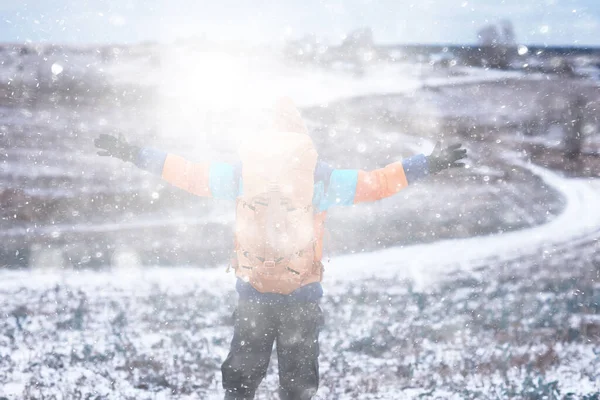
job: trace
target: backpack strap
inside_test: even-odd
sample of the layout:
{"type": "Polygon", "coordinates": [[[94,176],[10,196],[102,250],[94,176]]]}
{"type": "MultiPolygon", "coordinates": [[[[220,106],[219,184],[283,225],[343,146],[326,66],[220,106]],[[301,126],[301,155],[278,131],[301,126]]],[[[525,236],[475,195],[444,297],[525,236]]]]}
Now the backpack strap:
{"type": "MultiPolygon", "coordinates": [[[[329,164],[321,160],[318,160],[315,168],[314,177],[314,182],[323,182],[325,194],[327,192],[330,182],[331,175],[335,168],[329,164]]],[[[243,193],[242,192],[242,164],[239,160],[233,163],[233,181],[238,185],[239,189],[239,194],[243,193]]]]}

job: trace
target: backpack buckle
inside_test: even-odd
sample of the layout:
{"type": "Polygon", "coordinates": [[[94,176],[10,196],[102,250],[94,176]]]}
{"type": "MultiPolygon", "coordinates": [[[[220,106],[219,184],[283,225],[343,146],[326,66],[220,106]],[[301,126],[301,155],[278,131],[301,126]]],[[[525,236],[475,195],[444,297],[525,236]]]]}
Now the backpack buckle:
{"type": "Polygon", "coordinates": [[[268,269],[273,269],[275,266],[275,261],[270,260],[272,261],[265,261],[263,262],[263,266],[268,269]]]}

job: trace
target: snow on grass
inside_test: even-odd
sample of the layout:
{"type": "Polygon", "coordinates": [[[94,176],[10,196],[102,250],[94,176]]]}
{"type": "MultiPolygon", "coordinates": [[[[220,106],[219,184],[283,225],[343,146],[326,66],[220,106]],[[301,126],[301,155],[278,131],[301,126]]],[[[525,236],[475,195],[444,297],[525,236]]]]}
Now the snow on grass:
{"type": "MultiPolygon", "coordinates": [[[[439,278],[437,284],[419,292],[411,280],[370,278],[362,281],[340,281],[334,294],[330,289],[322,302],[327,321],[321,339],[321,387],[318,399],[346,398],[371,399],[417,398],[424,394],[440,398],[523,398],[527,390],[539,395],[556,391],[586,396],[597,391],[599,338],[600,326],[575,324],[566,315],[600,313],[598,293],[589,282],[588,260],[596,260],[594,273],[600,272],[600,250],[588,247],[562,276],[555,272],[564,269],[565,253],[546,261],[542,254],[529,260],[487,265],[477,270],[439,278]],[[545,299],[538,300],[540,292],[546,293],[545,299]]],[[[22,393],[35,394],[93,394],[111,398],[217,398],[221,397],[219,365],[226,354],[231,333],[230,316],[234,302],[231,276],[217,270],[155,268],[129,271],[67,273],[12,271],[3,275],[1,310],[7,315],[3,327],[0,378],[4,384],[0,392],[5,395],[22,393]]],[[[259,392],[258,399],[276,399],[275,363],[259,392]]]]}
{"type": "MultiPolygon", "coordinates": [[[[443,242],[334,258],[327,266],[323,307],[328,319],[321,338],[321,387],[318,398],[396,399],[429,396],[440,398],[522,398],[527,396],[590,395],[598,391],[600,325],[593,318],[600,313],[600,294],[594,282],[600,272],[600,251],[596,245],[599,223],[596,208],[599,185],[594,181],[565,179],[539,167],[528,166],[568,199],[564,213],[546,225],[510,234],[443,242]]],[[[85,396],[89,395],[119,399],[144,398],[216,399],[221,397],[219,365],[226,355],[231,333],[231,313],[235,304],[234,277],[222,268],[201,269],[183,268],[123,269],[97,272],[88,270],[1,271],[0,310],[5,316],[0,329],[0,394],[12,397],[85,396]]],[[[274,362],[256,399],[275,399],[277,384],[274,362]]]]}

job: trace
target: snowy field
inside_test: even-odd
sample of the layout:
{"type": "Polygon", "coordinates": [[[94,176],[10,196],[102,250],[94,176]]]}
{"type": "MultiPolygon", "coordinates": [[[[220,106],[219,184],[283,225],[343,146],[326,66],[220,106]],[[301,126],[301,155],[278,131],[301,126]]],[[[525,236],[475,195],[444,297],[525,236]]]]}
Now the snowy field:
{"type": "MultiPolygon", "coordinates": [[[[597,209],[600,185],[590,180],[566,180],[546,171],[536,170],[569,200],[563,214],[545,226],[493,237],[445,241],[334,258],[327,265],[326,294],[322,305],[328,319],[322,335],[322,387],[319,394],[321,399],[476,398],[585,398],[596,398],[600,377],[598,307],[600,288],[596,282],[600,267],[600,216],[597,209]]],[[[2,275],[2,309],[6,316],[2,329],[2,391],[5,396],[33,398],[107,397],[116,398],[220,398],[219,365],[227,351],[234,302],[233,277],[222,268],[204,269],[178,267],[103,271],[5,271],[2,275]]],[[[275,361],[257,399],[276,399],[275,361]]]]}
{"type": "MultiPolygon", "coordinates": [[[[318,146],[334,164],[342,166],[351,161],[370,169],[393,157],[429,151],[440,134],[448,141],[463,140],[471,152],[467,170],[433,179],[381,203],[331,212],[330,258],[325,264],[323,309],[327,317],[321,338],[321,383],[317,399],[600,399],[600,181],[579,169],[568,176],[551,162],[552,170],[534,163],[522,133],[504,124],[498,136],[482,137],[417,129],[418,116],[433,123],[445,117],[444,110],[489,126],[497,118],[525,119],[536,113],[534,93],[527,107],[502,102],[511,93],[504,85],[495,93],[494,84],[508,80],[531,90],[544,77],[469,68],[447,76],[411,65],[372,64],[361,78],[333,71],[290,66],[258,59],[246,61],[246,74],[261,70],[247,92],[258,90],[252,85],[286,91],[304,106],[318,146]],[[400,122],[395,118],[412,97],[417,103],[417,123],[400,122]],[[489,94],[504,93],[496,109],[491,101],[473,102],[470,88],[474,85],[489,94]]],[[[8,157],[3,160],[2,184],[23,189],[41,202],[63,199],[53,218],[28,209],[30,220],[10,221],[3,213],[2,238],[13,243],[50,241],[54,252],[37,258],[35,270],[0,270],[0,385],[0,396],[12,399],[220,399],[220,369],[232,332],[232,314],[235,303],[234,278],[219,261],[218,252],[228,245],[225,233],[233,219],[228,206],[180,196],[155,180],[109,160],[98,166],[88,141],[102,129],[129,128],[136,139],[150,138],[165,146],[183,151],[190,142],[200,155],[216,156],[215,141],[186,137],[188,109],[168,103],[169,96],[184,98],[207,82],[203,76],[188,87],[174,78],[188,75],[194,60],[178,53],[167,58],[176,65],[162,63],[143,74],[145,86],[160,82],[155,89],[160,116],[148,120],[157,104],[139,109],[108,107],[103,102],[74,108],[67,104],[6,106],[0,110],[1,131],[8,157]],[[213,254],[207,263],[219,266],[139,266],[141,252],[123,252],[112,267],[89,269],[55,268],[65,260],[54,251],[63,238],[97,239],[95,252],[107,252],[106,242],[123,240],[130,249],[168,228],[173,241],[191,235],[204,238],[201,248],[213,254]],[[125,214],[96,208],[72,200],[82,196],[112,207],[113,195],[124,197],[125,214]],[[161,81],[161,72],[181,68],[180,73],[161,81]],[[133,126],[138,119],[156,132],[133,126]],[[144,199],[126,200],[128,192],[144,199]]],[[[72,73],[129,85],[140,67],[136,62],[108,63],[93,73],[83,67],[93,62],[81,59],[72,73]]],[[[256,396],[257,400],[277,399],[276,358],[256,396]]],[[[47,68],[31,61],[20,72],[24,82],[30,70],[45,74],[47,68]]],[[[556,137],[536,137],[541,145],[556,149],[556,137]]],[[[64,60],[52,59],[47,67],[60,63],[61,75],[70,70],[64,60]]],[[[166,238],[157,247],[178,252],[166,238]]],[[[239,62],[224,61],[233,73],[239,70],[239,62]]],[[[1,78],[9,80],[16,72],[7,68],[1,78]]],[[[596,83],[577,82],[572,85],[589,89],[596,83]]],[[[215,70],[223,60],[212,55],[215,70]]],[[[596,155],[585,158],[593,166],[596,155]]]]}

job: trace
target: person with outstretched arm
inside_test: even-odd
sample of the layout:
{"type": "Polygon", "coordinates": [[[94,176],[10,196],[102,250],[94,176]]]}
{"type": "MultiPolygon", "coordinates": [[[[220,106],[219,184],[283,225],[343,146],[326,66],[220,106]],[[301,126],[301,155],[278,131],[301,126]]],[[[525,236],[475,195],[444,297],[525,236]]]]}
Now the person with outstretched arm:
{"type": "Polygon", "coordinates": [[[242,400],[253,399],[258,386],[266,375],[273,344],[277,343],[279,367],[279,392],[281,400],[309,400],[317,393],[319,379],[318,358],[319,354],[318,335],[324,321],[319,302],[323,294],[321,283],[323,277],[322,254],[322,241],[327,210],[335,206],[345,206],[382,199],[393,195],[414,182],[445,169],[464,166],[461,160],[466,157],[466,151],[459,143],[442,149],[439,142],[430,156],[417,155],[372,171],[333,168],[318,158],[300,114],[290,99],[278,99],[273,111],[273,122],[269,132],[241,146],[239,163],[194,163],[176,155],[146,147],[139,147],[110,135],[102,134],[94,141],[99,155],[115,157],[158,175],[171,184],[195,195],[236,201],[235,247],[232,262],[237,278],[238,303],[234,316],[234,331],[229,354],[221,368],[226,400],[242,400]]]}

